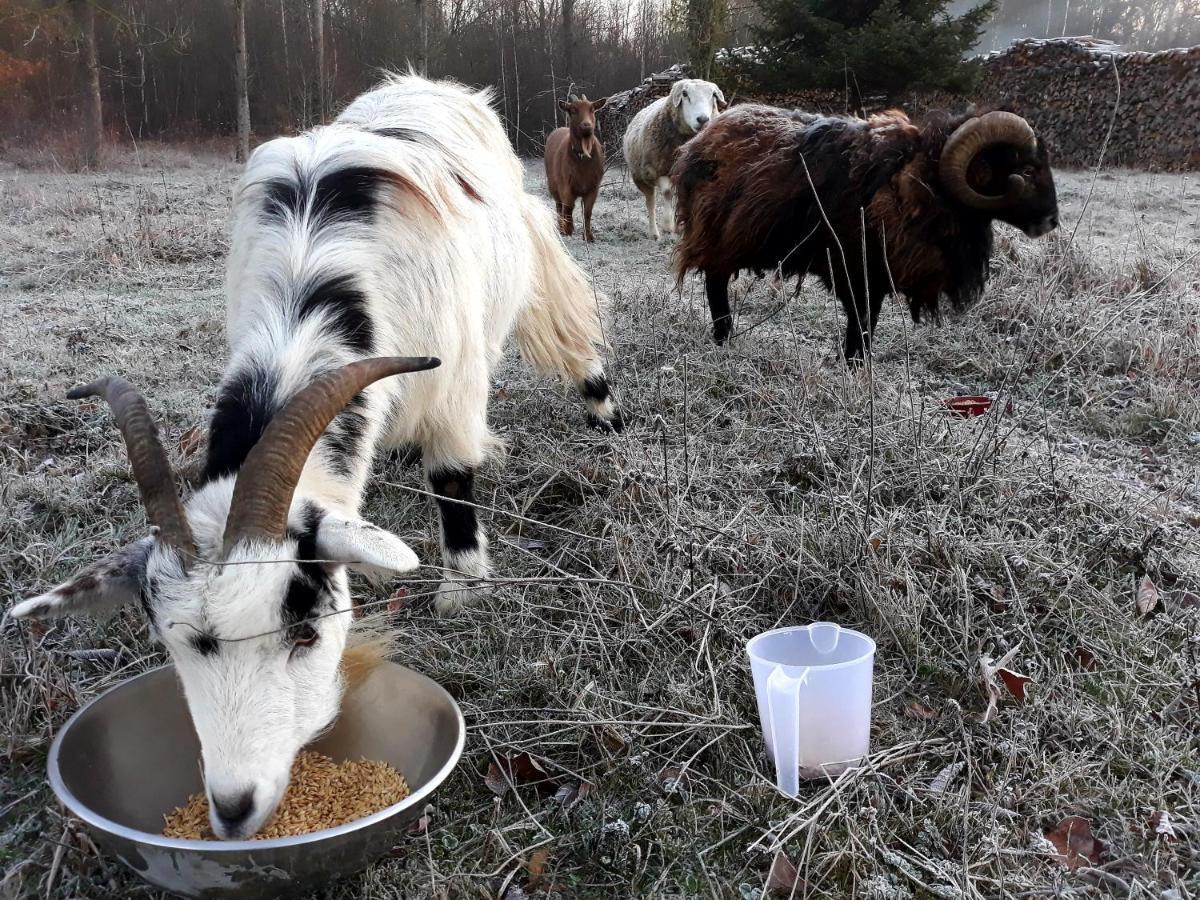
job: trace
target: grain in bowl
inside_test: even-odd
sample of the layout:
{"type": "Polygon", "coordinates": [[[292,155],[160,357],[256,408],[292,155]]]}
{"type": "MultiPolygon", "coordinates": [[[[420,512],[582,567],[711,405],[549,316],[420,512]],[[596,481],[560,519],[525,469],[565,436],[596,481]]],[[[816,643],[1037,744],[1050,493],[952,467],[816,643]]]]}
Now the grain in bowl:
{"type": "MultiPolygon", "coordinates": [[[[274,815],[252,838],[256,840],[295,836],[335,827],[370,815],[406,798],[411,791],[404,777],[387,763],[367,760],[336,762],[327,756],[311,751],[301,751],[293,764],[289,786],[274,815]]],[[[206,794],[202,792],[190,796],[186,804],[165,815],[164,837],[195,840],[215,840],[209,822],[209,807],[206,794]]]]}

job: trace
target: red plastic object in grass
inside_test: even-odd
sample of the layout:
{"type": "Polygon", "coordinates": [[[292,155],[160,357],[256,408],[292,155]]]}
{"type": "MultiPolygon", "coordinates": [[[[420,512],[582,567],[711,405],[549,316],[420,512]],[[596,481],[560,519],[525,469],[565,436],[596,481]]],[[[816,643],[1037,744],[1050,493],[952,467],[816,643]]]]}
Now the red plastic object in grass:
{"type": "MultiPolygon", "coordinates": [[[[994,403],[993,398],[982,395],[966,395],[947,398],[942,401],[943,406],[954,415],[965,418],[983,416],[991,409],[994,403]]],[[[1005,405],[1004,413],[1012,413],[1012,404],[1009,400],[1005,405]]]]}

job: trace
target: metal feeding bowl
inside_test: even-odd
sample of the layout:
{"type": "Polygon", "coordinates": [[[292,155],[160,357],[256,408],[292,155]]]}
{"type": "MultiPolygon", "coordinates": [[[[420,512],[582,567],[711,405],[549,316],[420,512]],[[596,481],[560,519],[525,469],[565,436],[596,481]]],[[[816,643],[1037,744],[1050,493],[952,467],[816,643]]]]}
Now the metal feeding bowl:
{"type": "Polygon", "coordinates": [[[299,836],[256,841],[203,841],[161,837],[164,816],[203,788],[199,746],[179,683],[171,666],[155,669],[112,688],[78,711],[59,732],[51,747],[48,766],[50,785],[70,813],[85,823],[96,842],[152,884],[181,896],[203,898],[272,898],[299,894],[360,870],[392,848],[405,827],[420,815],[432,792],[449,776],[460,758],[465,738],[465,723],[456,702],[435,681],[397,664],[385,661],[347,694],[333,729],[309,747],[336,760],[359,759],[386,761],[404,775],[412,791],[409,797],[370,816],[337,827],[299,836]]]}

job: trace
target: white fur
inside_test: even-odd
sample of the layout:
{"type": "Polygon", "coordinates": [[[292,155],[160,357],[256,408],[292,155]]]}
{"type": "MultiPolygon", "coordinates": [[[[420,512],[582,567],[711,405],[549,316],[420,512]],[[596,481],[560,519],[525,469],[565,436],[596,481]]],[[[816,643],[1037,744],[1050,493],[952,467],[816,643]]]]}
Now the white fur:
{"type": "Polygon", "coordinates": [[[657,241],[660,237],[656,211],[657,197],[662,196],[667,207],[667,231],[673,234],[675,230],[673,192],[668,176],[679,147],[703,128],[725,104],[724,94],[715,83],[698,79],[681,79],[673,84],[668,96],[656,100],[638,112],[629,123],[623,138],[623,152],[632,179],[644,196],[647,208],[649,235],[657,241]]]}

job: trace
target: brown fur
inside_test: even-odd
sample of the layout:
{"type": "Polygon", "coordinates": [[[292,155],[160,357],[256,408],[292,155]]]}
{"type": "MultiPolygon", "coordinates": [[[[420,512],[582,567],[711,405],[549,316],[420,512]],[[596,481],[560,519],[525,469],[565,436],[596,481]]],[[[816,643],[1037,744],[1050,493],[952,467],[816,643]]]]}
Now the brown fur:
{"type": "Polygon", "coordinates": [[[604,147],[595,135],[595,111],[604,107],[606,99],[590,102],[585,98],[560,102],[560,106],[568,113],[570,125],[556,129],[548,136],[545,147],[545,167],[549,192],[555,201],[561,235],[572,235],[574,229],[573,216],[576,199],[583,198],[584,238],[590,243],[594,238],[591,222],[592,212],[599,190],[605,167],[604,147]]]}
{"type": "Polygon", "coordinates": [[[913,318],[936,317],[941,296],[959,308],[976,299],[984,288],[992,242],[991,222],[994,217],[1039,234],[1058,220],[1055,193],[1044,146],[1035,153],[1002,145],[979,156],[968,177],[981,193],[1000,194],[1009,172],[1023,172],[1028,181],[1028,197],[1014,207],[991,213],[965,207],[946,193],[937,175],[941,150],[950,132],[976,113],[936,119],[920,128],[899,110],[888,110],[865,119],[819,116],[747,104],[720,115],[683,148],[671,174],[677,195],[677,224],[681,234],[673,262],[679,280],[690,270],[705,271],[716,340],[727,338],[732,321],[728,303],[728,280],[740,270],[778,270],[785,277],[813,272],[840,297],[847,316],[846,358],[861,358],[869,343],[884,295],[895,292],[908,297],[913,318]]]}

